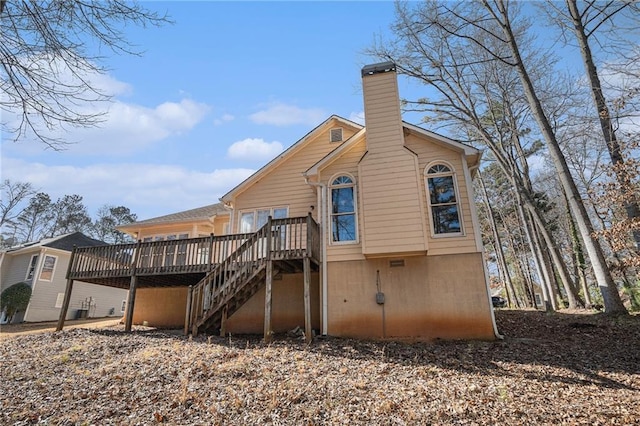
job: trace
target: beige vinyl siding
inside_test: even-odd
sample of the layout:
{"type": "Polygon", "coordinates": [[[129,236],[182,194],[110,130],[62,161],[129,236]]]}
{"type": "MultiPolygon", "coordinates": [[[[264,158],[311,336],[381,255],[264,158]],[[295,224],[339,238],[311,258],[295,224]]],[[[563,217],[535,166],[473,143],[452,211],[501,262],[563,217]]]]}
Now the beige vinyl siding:
{"type": "Polygon", "coordinates": [[[214,226],[213,231],[215,235],[224,235],[224,228],[225,224],[229,223],[230,219],[230,216],[217,216],[214,221],[214,226]]]}
{"type": "Polygon", "coordinates": [[[402,127],[396,72],[387,72],[363,77],[364,106],[366,119],[367,137],[367,146],[370,153],[402,146],[403,142],[402,127]]]}
{"type": "MultiPolygon", "coordinates": [[[[214,232],[214,228],[213,224],[191,223],[181,223],[177,224],[160,225],[144,228],[139,231],[138,239],[143,240],[148,237],[175,235],[178,237],[182,234],[188,234],[190,238],[196,238],[199,236],[203,235],[207,236],[214,232]]],[[[222,224],[220,228],[222,231],[222,224]]]]}
{"type": "MultiPolygon", "coordinates": [[[[361,141],[355,144],[346,151],[337,159],[325,168],[321,170],[320,179],[324,184],[329,185],[332,178],[344,173],[350,174],[356,180],[357,200],[358,232],[359,240],[357,243],[327,244],[327,260],[331,261],[354,260],[363,259],[361,239],[362,232],[361,207],[358,168],[358,164],[366,150],[366,145],[363,137],[361,141]]],[[[329,223],[324,228],[325,241],[331,241],[331,228],[329,223]]],[[[327,195],[327,203],[330,203],[330,192],[327,195]]]]}
{"type": "Polygon", "coordinates": [[[411,134],[406,139],[406,146],[418,155],[419,173],[421,177],[420,191],[426,217],[429,254],[434,255],[464,253],[477,252],[474,229],[472,221],[471,208],[464,172],[463,154],[454,150],[445,147],[440,143],[411,134]],[[428,207],[426,183],[424,172],[426,166],[438,160],[443,161],[451,165],[454,169],[458,192],[457,194],[462,222],[463,236],[442,236],[434,237],[431,224],[431,213],[428,207]]]}
{"type": "MultiPolygon", "coordinates": [[[[368,152],[359,165],[360,191],[362,203],[363,251],[365,255],[378,255],[388,253],[397,253],[426,251],[423,209],[420,202],[420,185],[415,156],[403,147],[398,147],[392,153],[378,152],[368,152]]],[[[367,143],[369,147],[369,133],[367,128],[367,143]]]]}
{"type": "MultiPolygon", "coordinates": [[[[330,121],[323,131],[312,137],[263,177],[237,196],[234,201],[234,211],[233,232],[238,233],[239,219],[241,211],[275,207],[289,207],[289,217],[306,216],[311,210],[314,219],[318,220],[318,212],[316,188],[306,184],[302,173],[341,144],[329,142],[329,133],[331,128],[342,125],[336,121],[330,121]],[[314,206],[313,211],[310,206],[314,206]]],[[[354,129],[343,126],[344,138],[349,138],[355,133],[354,129]]]]}

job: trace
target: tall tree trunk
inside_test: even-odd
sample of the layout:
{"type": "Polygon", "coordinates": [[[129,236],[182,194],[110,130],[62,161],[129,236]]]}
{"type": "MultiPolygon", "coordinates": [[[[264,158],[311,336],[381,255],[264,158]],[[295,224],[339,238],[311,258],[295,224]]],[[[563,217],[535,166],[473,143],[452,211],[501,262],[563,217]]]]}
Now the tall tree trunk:
{"type": "Polygon", "coordinates": [[[570,309],[575,309],[584,307],[584,303],[579,299],[575,285],[568,272],[566,264],[561,256],[555,240],[547,230],[549,225],[546,222],[538,213],[530,203],[527,203],[527,207],[530,211],[530,213],[537,225],[538,230],[547,244],[548,252],[551,257],[552,262],[559,276],[567,297],[570,309]]]}
{"type": "Polygon", "coordinates": [[[604,255],[601,248],[593,235],[593,228],[577,188],[570,174],[567,164],[555,135],[536,92],[528,72],[524,65],[510,21],[508,10],[505,0],[496,0],[495,4],[497,5],[500,16],[496,16],[491,6],[484,0],[485,7],[491,12],[502,27],[503,33],[510,48],[527,99],[535,119],[544,138],[557,171],[561,184],[568,197],[571,210],[574,215],[592,265],[597,282],[602,294],[606,314],[628,314],[623,304],[614,281],[607,267],[604,255]]]}
{"type": "Polygon", "coordinates": [[[495,243],[495,247],[494,247],[498,264],[499,271],[501,270],[505,285],[505,291],[508,300],[509,306],[513,306],[513,303],[511,295],[515,298],[515,292],[513,288],[513,284],[511,278],[505,259],[501,238],[497,228],[497,226],[491,205],[489,201],[482,174],[478,171],[478,179],[482,192],[483,200],[487,210],[488,218],[495,243]]]}
{"type": "MultiPolygon", "coordinates": [[[[614,167],[623,162],[623,158],[613,125],[609,109],[603,93],[601,84],[596,66],[594,62],[589,43],[587,32],[582,20],[582,17],[578,9],[577,0],[566,0],[567,7],[571,16],[574,26],[574,31],[579,47],[586,73],[590,83],[592,97],[598,113],[599,121],[603,137],[611,159],[617,179],[621,188],[629,188],[631,184],[631,180],[623,167],[614,167]]],[[[632,199],[624,202],[624,208],[629,219],[640,218],[640,208],[636,199],[632,199]]],[[[640,229],[635,229],[632,234],[636,247],[640,250],[640,229]]]]}
{"type": "Polygon", "coordinates": [[[518,202],[517,204],[519,215],[524,226],[524,228],[530,247],[537,273],[539,278],[545,304],[545,311],[554,311],[557,309],[555,301],[552,294],[550,292],[551,285],[550,278],[544,263],[541,253],[541,248],[535,235],[535,231],[533,229],[533,223],[526,216],[523,206],[522,195],[518,192],[518,202]]]}
{"type": "Polygon", "coordinates": [[[592,305],[592,303],[585,272],[586,268],[586,264],[583,250],[578,231],[576,227],[575,222],[569,210],[568,201],[565,193],[565,202],[567,213],[566,215],[569,226],[569,231],[571,237],[576,275],[578,277],[584,296],[585,308],[590,309],[592,305]]]}

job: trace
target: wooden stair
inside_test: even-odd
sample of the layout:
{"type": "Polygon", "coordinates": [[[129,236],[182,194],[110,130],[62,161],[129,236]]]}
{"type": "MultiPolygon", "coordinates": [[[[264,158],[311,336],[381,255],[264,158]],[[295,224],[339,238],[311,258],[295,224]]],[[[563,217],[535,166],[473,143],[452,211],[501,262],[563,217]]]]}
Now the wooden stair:
{"type": "MultiPolygon", "coordinates": [[[[311,268],[310,263],[312,259],[318,264],[316,255],[319,251],[319,228],[310,215],[308,217],[277,219],[269,218],[267,223],[255,233],[247,235],[246,239],[224,259],[211,267],[210,271],[196,284],[192,287],[187,309],[187,323],[184,331],[190,330],[195,337],[200,332],[216,333],[225,331],[224,321],[233,314],[250,299],[277,274],[286,273],[303,272],[302,266],[306,267],[305,281],[306,291],[308,291],[308,274],[311,268]]],[[[270,325],[270,309],[265,314],[265,331],[270,325]]],[[[310,324],[307,313],[310,309],[305,304],[305,321],[310,324]]],[[[270,287],[267,287],[267,296],[270,297],[270,287]]]]}

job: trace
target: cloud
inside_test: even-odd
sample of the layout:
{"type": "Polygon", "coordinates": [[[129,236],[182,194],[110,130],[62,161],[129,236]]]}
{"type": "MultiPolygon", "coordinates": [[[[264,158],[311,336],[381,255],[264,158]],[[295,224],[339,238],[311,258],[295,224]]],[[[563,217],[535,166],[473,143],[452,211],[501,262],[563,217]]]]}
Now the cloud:
{"type": "Polygon", "coordinates": [[[259,138],[249,138],[235,142],[228,148],[227,153],[228,157],[232,159],[239,160],[255,161],[260,160],[269,160],[282,152],[283,146],[280,142],[274,141],[269,143],[259,138]]]}
{"type": "Polygon", "coordinates": [[[235,119],[235,118],[233,115],[229,114],[223,114],[221,117],[214,119],[214,125],[218,126],[219,125],[226,123],[224,122],[229,122],[235,119]]]}
{"type": "Polygon", "coordinates": [[[357,112],[352,112],[349,117],[349,121],[350,120],[359,124],[364,125],[365,123],[365,118],[364,111],[361,111],[357,112]]]}
{"type": "MultiPolygon", "coordinates": [[[[34,124],[43,136],[67,142],[66,151],[73,154],[104,156],[120,156],[135,153],[169,137],[186,133],[200,123],[210,110],[209,105],[186,98],[176,101],[169,101],[150,106],[127,102],[125,97],[134,91],[129,84],[119,81],[109,74],[89,73],[85,70],[80,72],[80,77],[90,85],[93,90],[85,89],[77,94],[76,102],[62,98],[58,100],[73,110],[88,116],[99,116],[100,122],[91,127],[76,127],[67,123],[58,123],[54,128],[50,128],[35,114],[34,124]],[[84,98],[85,102],[77,101],[84,98]]],[[[22,154],[32,154],[42,150],[43,146],[29,130],[24,136],[20,136],[19,143],[8,148],[14,152],[22,154]]],[[[79,78],[62,64],[55,62],[45,64],[59,81],[72,87],[79,85],[79,78]]],[[[21,118],[21,111],[16,104],[15,108],[3,111],[3,122],[9,131],[18,128],[21,118]]],[[[13,139],[10,132],[6,139],[13,139]]]]}
{"type": "Polygon", "coordinates": [[[257,124],[268,124],[278,126],[286,126],[300,124],[315,126],[324,120],[327,115],[322,109],[314,108],[304,109],[293,105],[289,105],[282,103],[273,103],[263,110],[257,112],[249,116],[252,121],[257,124]]]}
{"type": "Polygon", "coordinates": [[[80,194],[85,204],[92,213],[105,204],[127,206],[142,219],[158,216],[218,202],[218,198],[252,174],[254,170],[245,168],[227,169],[218,169],[211,172],[196,171],[181,166],[138,163],[114,164],[94,164],[83,166],[64,165],[52,166],[7,157],[3,159],[3,178],[18,181],[29,182],[40,191],[49,194],[54,200],[68,194],[80,194]]]}

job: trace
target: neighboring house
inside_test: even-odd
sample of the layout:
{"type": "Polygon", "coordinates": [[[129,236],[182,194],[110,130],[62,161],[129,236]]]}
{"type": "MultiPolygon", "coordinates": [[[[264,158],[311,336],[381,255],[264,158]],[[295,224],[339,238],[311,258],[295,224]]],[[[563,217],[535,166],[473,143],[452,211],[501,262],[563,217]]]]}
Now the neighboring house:
{"type": "MultiPolygon", "coordinates": [[[[5,249],[0,252],[0,286],[2,291],[16,283],[25,282],[32,287],[32,295],[28,306],[25,311],[16,313],[12,322],[33,322],[58,320],[64,297],[66,282],[65,276],[74,246],[105,246],[104,242],[92,239],[79,232],[60,236],[5,249]]],[[[79,317],[123,316],[128,291],[100,286],[93,284],[78,282],[71,296],[70,308],[67,313],[67,319],[79,317]]],[[[5,324],[7,320],[3,313],[1,322],[5,324]]]]}
{"type": "MultiPolygon", "coordinates": [[[[182,326],[195,332],[264,333],[265,337],[303,325],[308,340],[313,330],[326,335],[384,339],[495,339],[497,335],[488,286],[478,220],[473,200],[472,179],[480,164],[481,151],[402,121],[395,64],[385,63],[363,67],[362,74],[366,127],[333,115],[221,198],[222,204],[215,207],[225,214],[211,214],[208,222],[213,234],[207,237],[187,219],[169,230],[160,218],[119,227],[138,239],[153,238],[106,253],[101,267],[76,267],[70,278],[129,288],[131,312],[127,312],[127,327],[146,320],[150,325],[182,326]],[[123,250],[131,254],[135,267],[118,266],[123,250]],[[175,236],[175,240],[154,241],[156,236],[175,236]],[[189,234],[189,239],[179,240],[180,233],[189,234]]],[[[96,250],[77,250],[80,260],[95,256],[96,250]]],[[[190,216],[187,211],[164,218],[190,216]]]]}

